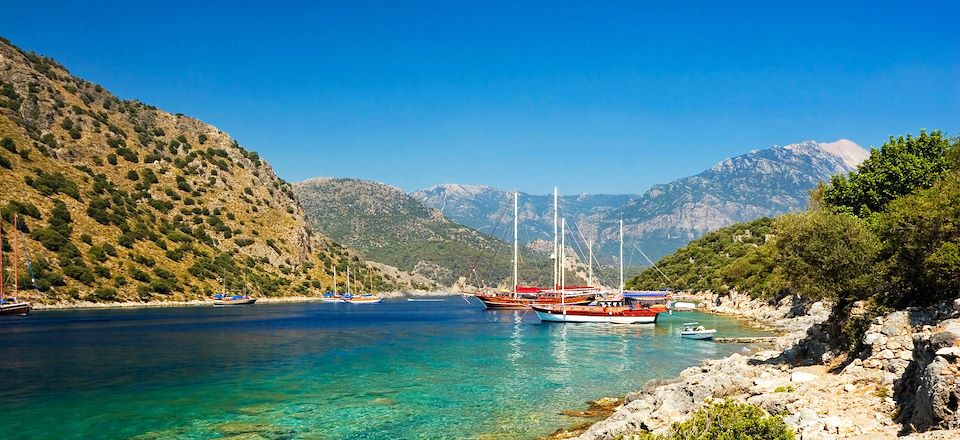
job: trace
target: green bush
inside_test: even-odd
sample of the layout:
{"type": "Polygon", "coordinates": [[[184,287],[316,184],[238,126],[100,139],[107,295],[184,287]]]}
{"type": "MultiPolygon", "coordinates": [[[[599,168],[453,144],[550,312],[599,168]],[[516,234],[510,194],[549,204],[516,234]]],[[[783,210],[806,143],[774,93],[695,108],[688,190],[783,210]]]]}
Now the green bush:
{"type": "Polygon", "coordinates": [[[892,294],[886,300],[891,306],[924,305],[960,296],[960,221],[960,170],[956,170],[932,187],[891,202],[888,211],[880,216],[878,223],[879,234],[885,243],[883,252],[892,294]]]}
{"type": "Polygon", "coordinates": [[[113,165],[117,165],[118,161],[116,154],[111,153],[107,155],[107,160],[109,164],[113,165]]]}
{"type": "Polygon", "coordinates": [[[66,177],[63,173],[59,172],[47,173],[39,169],[35,169],[36,178],[32,179],[28,184],[39,191],[42,195],[47,196],[60,193],[65,194],[77,200],[80,200],[80,194],[77,184],[66,177]]]}
{"type": "Polygon", "coordinates": [[[912,193],[918,189],[928,188],[944,174],[949,167],[947,151],[960,147],[960,140],[947,138],[938,130],[929,134],[921,130],[919,136],[892,137],[878,149],[873,150],[869,158],[859,165],[857,169],[845,176],[839,175],[832,178],[830,183],[823,191],[823,201],[838,210],[852,213],[865,219],[872,213],[883,211],[889,202],[895,199],[912,193]]]}
{"type": "Polygon", "coordinates": [[[92,283],[95,279],[94,273],[88,268],[76,265],[69,265],[62,268],[64,274],[81,282],[88,285],[92,283]]]}
{"type": "Polygon", "coordinates": [[[762,409],[753,405],[738,403],[730,400],[711,404],[700,409],[693,414],[689,420],[673,424],[671,434],[667,438],[673,440],[794,440],[794,434],[781,417],[768,415],[762,409]]]}
{"type": "Polygon", "coordinates": [[[783,276],[790,293],[816,299],[838,299],[844,303],[866,298],[878,292],[879,280],[875,265],[880,248],[880,241],[868,228],[865,221],[847,213],[835,214],[825,209],[811,212],[785,215],[776,219],[774,228],[778,234],[776,241],[778,266],[783,269],[783,276]]]}
{"type": "Polygon", "coordinates": [[[0,146],[14,154],[18,153],[15,142],[9,137],[4,137],[0,142],[0,146]]]}

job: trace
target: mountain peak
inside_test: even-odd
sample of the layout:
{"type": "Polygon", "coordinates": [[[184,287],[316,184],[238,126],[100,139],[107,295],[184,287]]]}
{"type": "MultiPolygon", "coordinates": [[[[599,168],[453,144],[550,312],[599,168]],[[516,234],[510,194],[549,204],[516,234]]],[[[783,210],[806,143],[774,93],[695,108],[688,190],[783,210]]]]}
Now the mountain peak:
{"type": "Polygon", "coordinates": [[[480,194],[491,189],[490,187],[483,185],[457,184],[455,183],[445,183],[430,187],[427,191],[444,190],[448,195],[468,196],[480,194]]]}
{"type": "Polygon", "coordinates": [[[784,148],[795,152],[809,148],[815,148],[839,158],[843,161],[844,165],[851,169],[855,168],[869,156],[869,151],[852,141],[847,139],[840,139],[833,142],[824,143],[811,140],[785,146],[784,148]]]}

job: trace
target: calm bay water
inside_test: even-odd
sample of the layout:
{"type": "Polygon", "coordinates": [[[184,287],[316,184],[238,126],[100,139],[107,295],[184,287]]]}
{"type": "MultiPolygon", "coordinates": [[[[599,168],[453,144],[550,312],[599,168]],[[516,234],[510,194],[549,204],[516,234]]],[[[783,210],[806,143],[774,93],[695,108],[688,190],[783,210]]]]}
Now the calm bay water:
{"type": "Polygon", "coordinates": [[[332,439],[375,438],[534,438],[582,421],[558,414],[564,410],[586,408],[586,401],[636,390],[651,378],[672,376],[703,359],[722,357],[742,349],[743,345],[683,340],[676,335],[682,322],[695,319],[729,337],[759,334],[732,319],[692,312],[662,317],[656,326],[618,326],[587,324],[540,324],[533,312],[488,312],[455,296],[440,302],[392,301],[377,305],[304,303],[296,304],[260,304],[250,307],[191,307],[121,310],[45,311],[23,318],[0,318],[0,374],[6,386],[0,388],[0,404],[4,417],[2,438],[220,438],[224,437],[332,439]]]}

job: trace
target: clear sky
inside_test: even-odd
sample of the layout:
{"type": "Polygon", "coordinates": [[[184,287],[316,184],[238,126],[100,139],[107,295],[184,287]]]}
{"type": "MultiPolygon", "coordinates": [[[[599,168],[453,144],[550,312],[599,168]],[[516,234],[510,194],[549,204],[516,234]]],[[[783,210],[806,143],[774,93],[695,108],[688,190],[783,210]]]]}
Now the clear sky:
{"type": "Polygon", "coordinates": [[[446,182],[484,184],[546,194],[556,183],[564,193],[639,193],[651,185],[698,172],[725,157],[776,144],[849,138],[865,146],[881,144],[888,135],[937,128],[958,135],[960,106],[960,2],[722,2],[718,1],[534,2],[367,2],[351,0],[325,3],[173,1],[76,2],[6,0],[1,9],[0,34],[23,48],[56,58],[78,76],[99,83],[120,96],[197,117],[221,128],[268,160],[281,177],[294,182],[317,175],[375,179],[410,190],[446,182]]]}

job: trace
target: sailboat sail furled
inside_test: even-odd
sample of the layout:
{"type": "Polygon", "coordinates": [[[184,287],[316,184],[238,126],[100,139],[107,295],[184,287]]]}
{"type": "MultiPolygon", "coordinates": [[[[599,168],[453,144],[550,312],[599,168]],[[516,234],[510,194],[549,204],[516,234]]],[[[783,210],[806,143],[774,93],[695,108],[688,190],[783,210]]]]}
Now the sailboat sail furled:
{"type": "MultiPolygon", "coordinates": [[[[7,297],[4,288],[4,274],[5,268],[2,267],[3,255],[2,247],[0,247],[0,315],[16,315],[25,316],[32,310],[32,306],[29,302],[18,300],[20,279],[19,276],[19,258],[20,244],[24,245],[24,250],[26,250],[26,243],[20,238],[19,223],[19,218],[17,214],[13,215],[13,231],[7,234],[11,237],[12,250],[14,255],[11,263],[13,275],[12,283],[13,289],[13,297],[7,297]]],[[[3,229],[0,221],[0,241],[2,241],[3,229]]],[[[27,260],[27,267],[30,267],[28,252],[25,252],[27,260]]]]}
{"type": "Polygon", "coordinates": [[[553,276],[553,286],[549,288],[544,288],[520,285],[519,276],[519,239],[518,235],[519,215],[519,193],[514,191],[514,217],[513,266],[513,280],[512,287],[509,292],[481,292],[474,295],[482,302],[487,309],[503,309],[507,310],[528,309],[535,304],[586,304],[592,301],[599,289],[581,286],[573,288],[567,288],[564,284],[562,266],[558,252],[562,252],[563,245],[558,247],[558,242],[557,229],[558,211],[557,200],[557,189],[554,187],[554,215],[555,223],[554,227],[553,276]]]}

